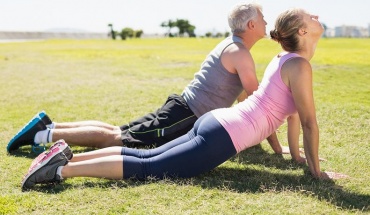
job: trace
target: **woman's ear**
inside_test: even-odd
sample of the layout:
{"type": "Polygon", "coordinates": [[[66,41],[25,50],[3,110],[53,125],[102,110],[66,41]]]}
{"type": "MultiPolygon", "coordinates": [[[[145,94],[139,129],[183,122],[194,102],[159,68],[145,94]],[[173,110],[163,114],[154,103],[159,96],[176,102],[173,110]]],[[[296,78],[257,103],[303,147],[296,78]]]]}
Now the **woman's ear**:
{"type": "Polygon", "coordinates": [[[306,35],[304,34],[308,34],[307,33],[306,29],[301,28],[300,30],[299,28],[298,34],[301,36],[306,35]]]}

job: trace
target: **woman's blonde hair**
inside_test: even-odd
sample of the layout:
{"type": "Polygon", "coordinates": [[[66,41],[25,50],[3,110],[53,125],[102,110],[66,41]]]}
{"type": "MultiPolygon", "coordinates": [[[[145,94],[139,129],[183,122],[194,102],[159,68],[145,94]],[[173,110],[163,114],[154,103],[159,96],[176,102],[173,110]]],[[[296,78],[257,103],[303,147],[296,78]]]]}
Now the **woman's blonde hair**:
{"type": "Polygon", "coordinates": [[[277,19],[275,23],[275,29],[270,31],[271,38],[281,44],[282,48],[286,51],[292,52],[295,51],[299,51],[300,48],[299,45],[298,30],[306,26],[303,20],[303,13],[307,13],[302,9],[290,9],[280,14],[277,19]]]}

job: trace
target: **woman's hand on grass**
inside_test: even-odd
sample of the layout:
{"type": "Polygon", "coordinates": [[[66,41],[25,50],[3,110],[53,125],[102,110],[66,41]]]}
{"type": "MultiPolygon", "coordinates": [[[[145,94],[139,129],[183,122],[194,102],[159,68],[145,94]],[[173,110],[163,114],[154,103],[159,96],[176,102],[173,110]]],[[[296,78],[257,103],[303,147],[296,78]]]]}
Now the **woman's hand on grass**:
{"type": "Polygon", "coordinates": [[[326,172],[321,172],[320,177],[318,178],[323,179],[338,179],[347,178],[350,176],[341,173],[331,172],[324,171],[326,172]]]}
{"type": "MultiPolygon", "coordinates": [[[[302,164],[307,162],[306,158],[305,157],[305,156],[300,155],[295,158],[292,155],[293,160],[297,162],[298,163],[302,164]]],[[[290,154],[290,148],[287,146],[281,146],[282,152],[281,150],[281,154],[290,154]]],[[[304,150],[303,148],[299,148],[299,152],[300,154],[304,154],[304,150]]],[[[326,159],[319,157],[319,161],[327,161],[326,159]]]]}
{"type": "MultiPolygon", "coordinates": [[[[281,146],[282,150],[281,154],[290,154],[290,150],[288,146],[281,146]]],[[[305,153],[304,152],[303,148],[299,148],[299,152],[301,153],[305,153]]]]}

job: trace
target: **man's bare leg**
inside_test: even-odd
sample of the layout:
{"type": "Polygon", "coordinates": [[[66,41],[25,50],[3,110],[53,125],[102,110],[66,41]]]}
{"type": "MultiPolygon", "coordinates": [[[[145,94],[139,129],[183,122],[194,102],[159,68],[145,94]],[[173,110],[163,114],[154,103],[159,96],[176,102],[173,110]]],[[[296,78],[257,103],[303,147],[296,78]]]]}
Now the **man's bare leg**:
{"type": "Polygon", "coordinates": [[[60,139],[64,139],[68,144],[73,145],[88,147],[104,148],[112,146],[123,146],[121,138],[121,131],[118,126],[112,127],[108,129],[104,127],[90,126],[83,126],[81,127],[68,128],[58,129],[52,129],[52,142],[56,141],[60,139]]]}
{"type": "Polygon", "coordinates": [[[90,121],[86,121],[70,122],[64,122],[60,123],[56,122],[54,123],[54,127],[55,129],[70,128],[82,127],[89,126],[99,127],[112,130],[116,129],[117,126],[114,126],[110,124],[99,121],[91,120],[90,121]]]}

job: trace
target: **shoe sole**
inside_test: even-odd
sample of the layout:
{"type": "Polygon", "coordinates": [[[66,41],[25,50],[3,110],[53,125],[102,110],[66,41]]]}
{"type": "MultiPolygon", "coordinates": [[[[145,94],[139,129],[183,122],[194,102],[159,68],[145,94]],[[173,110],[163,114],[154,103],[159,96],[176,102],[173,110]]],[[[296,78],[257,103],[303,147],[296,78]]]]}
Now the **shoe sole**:
{"type": "MultiPolygon", "coordinates": [[[[33,175],[37,173],[40,169],[46,165],[48,165],[53,159],[54,158],[64,152],[60,150],[60,149],[56,147],[54,150],[58,150],[57,152],[51,151],[49,152],[52,152],[42,159],[41,163],[38,163],[40,164],[34,166],[24,177],[21,184],[22,190],[33,187],[36,183],[27,181],[33,176],[33,175]],[[28,183],[30,184],[27,184],[28,183]]],[[[62,165],[66,165],[68,163],[67,159],[66,162],[62,165]]]]}

